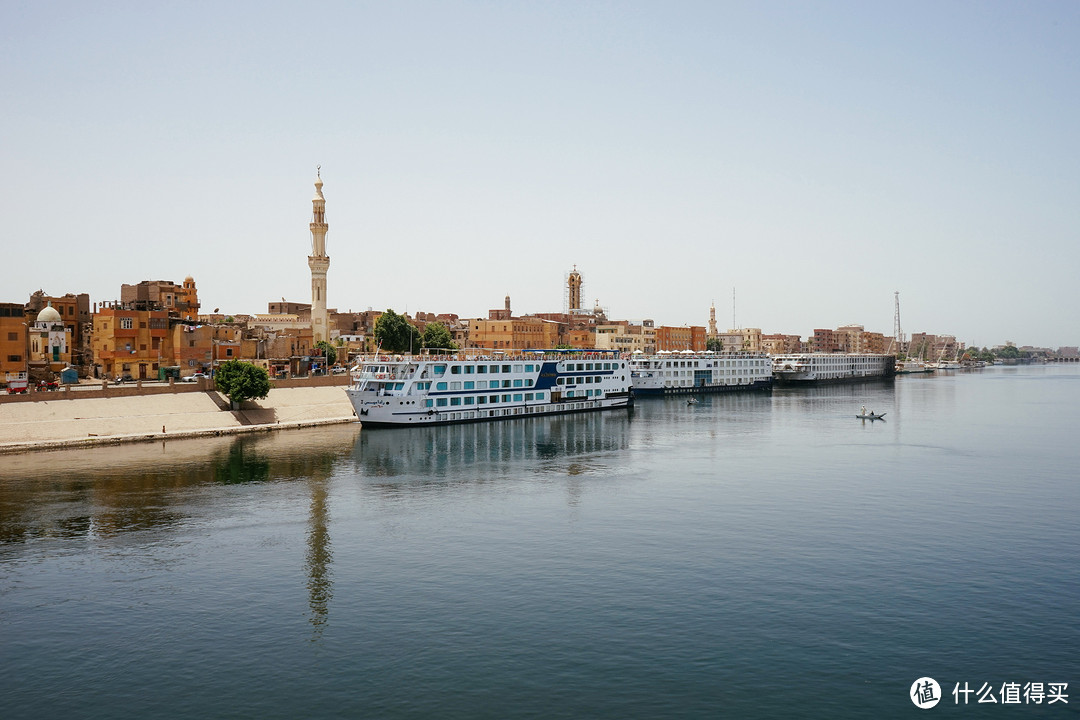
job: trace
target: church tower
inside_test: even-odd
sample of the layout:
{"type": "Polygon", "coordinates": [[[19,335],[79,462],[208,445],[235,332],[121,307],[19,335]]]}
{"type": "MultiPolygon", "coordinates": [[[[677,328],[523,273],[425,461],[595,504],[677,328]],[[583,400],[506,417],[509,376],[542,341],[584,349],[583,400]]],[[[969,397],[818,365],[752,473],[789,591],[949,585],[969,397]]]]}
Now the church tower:
{"type": "Polygon", "coordinates": [[[582,283],[581,276],[576,269],[576,264],[568,278],[569,306],[569,311],[571,314],[582,309],[581,292],[582,283]]]}
{"type": "Polygon", "coordinates": [[[325,217],[325,199],[322,192],[321,167],[319,167],[315,184],[316,193],[312,200],[313,210],[313,217],[310,227],[312,239],[312,254],[308,256],[308,263],[311,273],[312,300],[311,305],[311,324],[314,343],[329,341],[329,322],[326,299],[327,273],[330,263],[330,259],[325,250],[325,238],[328,228],[325,217]]]}

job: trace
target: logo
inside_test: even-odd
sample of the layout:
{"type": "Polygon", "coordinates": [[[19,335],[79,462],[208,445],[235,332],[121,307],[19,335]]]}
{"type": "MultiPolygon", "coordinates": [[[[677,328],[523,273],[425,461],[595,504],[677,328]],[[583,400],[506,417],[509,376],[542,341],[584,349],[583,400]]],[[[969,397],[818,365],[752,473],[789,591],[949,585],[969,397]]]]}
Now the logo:
{"type": "Polygon", "coordinates": [[[941,692],[939,684],[933,678],[927,677],[921,677],[912,684],[910,692],[910,696],[914,704],[921,709],[927,709],[932,708],[937,705],[941,698],[941,692]]]}

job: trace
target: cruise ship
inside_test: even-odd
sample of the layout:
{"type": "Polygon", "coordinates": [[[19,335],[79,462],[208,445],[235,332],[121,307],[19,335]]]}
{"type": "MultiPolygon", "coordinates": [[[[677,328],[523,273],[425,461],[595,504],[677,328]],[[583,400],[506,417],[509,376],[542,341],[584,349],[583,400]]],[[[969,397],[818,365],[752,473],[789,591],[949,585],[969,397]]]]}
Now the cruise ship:
{"type": "Polygon", "coordinates": [[[620,408],[632,406],[631,375],[627,361],[619,353],[598,351],[528,351],[518,354],[461,355],[377,356],[363,361],[352,368],[352,381],[346,392],[359,420],[366,426],[440,425],[620,408]]]}
{"type": "Polygon", "coordinates": [[[771,389],[773,380],[772,362],[767,354],[754,352],[704,353],[663,351],[655,355],[634,355],[629,362],[634,395],[656,395],[723,392],[771,389]]]}
{"type": "Polygon", "coordinates": [[[895,355],[864,353],[802,353],[777,355],[772,356],[772,369],[775,381],[782,384],[844,382],[892,378],[895,374],[895,355]]]}

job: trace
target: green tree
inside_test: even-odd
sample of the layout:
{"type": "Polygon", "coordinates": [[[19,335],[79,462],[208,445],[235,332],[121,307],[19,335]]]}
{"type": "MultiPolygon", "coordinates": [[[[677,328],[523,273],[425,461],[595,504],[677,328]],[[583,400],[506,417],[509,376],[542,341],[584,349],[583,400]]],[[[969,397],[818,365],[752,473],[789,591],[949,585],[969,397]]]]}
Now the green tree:
{"type": "Polygon", "coordinates": [[[706,338],[706,350],[716,352],[723,352],[723,341],[718,337],[716,338],[706,338]]]}
{"type": "Polygon", "coordinates": [[[326,360],[326,364],[328,367],[336,363],[337,353],[334,347],[328,341],[319,341],[316,345],[316,347],[323,351],[326,360]]]}
{"type": "Polygon", "coordinates": [[[457,345],[452,342],[452,338],[450,332],[443,324],[437,322],[427,323],[421,339],[423,347],[429,349],[435,349],[458,350],[457,345]]]}
{"type": "Polygon", "coordinates": [[[420,349],[421,344],[418,330],[402,315],[397,314],[391,309],[387,309],[376,321],[374,329],[374,335],[378,344],[382,351],[394,353],[409,352],[420,349]]]}
{"type": "Polygon", "coordinates": [[[239,409],[239,404],[246,400],[267,397],[271,388],[269,377],[265,369],[246,362],[235,360],[230,360],[221,364],[215,372],[214,377],[217,390],[228,397],[234,409],[239,409]]]}

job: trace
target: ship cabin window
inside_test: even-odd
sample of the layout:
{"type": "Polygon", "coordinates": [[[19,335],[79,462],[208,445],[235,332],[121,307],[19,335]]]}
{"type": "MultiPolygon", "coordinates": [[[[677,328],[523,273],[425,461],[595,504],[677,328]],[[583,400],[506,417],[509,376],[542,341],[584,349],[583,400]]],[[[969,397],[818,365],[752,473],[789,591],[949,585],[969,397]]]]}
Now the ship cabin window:
{"type": "Polygon", "coordinates": [[[459,381],[454,381],[450,383],[450,391],[460,391],[462,383],[459,381]]]}
{"type": "Polygon", "coordinates": [[[488,400],[487,396],[479,396],[475,399],[477,400],[477,404],[486,404],[488,400]]]}
{"type": "Polygon", "coordinates": [[[473,381],[465,381],[464,384],[464,389],[466,390],[470,390],[475,389],[475,382],[473,381]]]}
{"type": "Polygon", "coordinates": [[[525,395],[525,399],[526,401],[530,401],[534,400],[534,394],[532,393],[526,393],[525,395]]]}
{"type": "Polygon", "coordinates": [[[459,365],[452,365],[450,368],[451,374],[461,374],[461,366],[459,365]]]}
{"type": "Polygon", "coordinates": [[[511,402],[511,395],[509,394],[505,394],[501,396],[502,400],[502,402],[511,402]]]}
{"type": "Polygon", "coordinates": [[[450,398],[450,405],[453,406],[460,406],[461,404],[461,398],[459,397],[454,397],[450,398]]]}
{"type": "Polygon", "coordinates": [[[526,379],[525,384],[526,387],[532,387],[534,383],[533,379],[529,378],[530,379],[526,379]]]}
{"type": "Polygon", "coordinates": [[[433,407],[434,401],[431,399],[426,399],[424,403],[425,408],[426,407],[433,407]]]}
{"type": "Polygon", "coordinates": [[[511,379],[507,379],[502,381],[502,387],[505,388],[510,388],[511,386],[511,379]]]}
{"type": "Polygon", "coordinates": [[[476,369],[477,373],[482,374],[486,374],[487,372],[487,366],[484,365],[480,365],[476,367],[476,369]]]}
{"type": "Polygon", "coordinates": [[[525,372],[534,372],[535,366],[531,364],[526,364],[525,367],[525,372]]]}
{"type": "Polygon", "coordinates": [[[445,382],[440,382],[436,383],[436,390],[440,391],[444,391],[447,390],[447,383],[445,382]]]}
{"type": "Polygon", "coordinates": [[[442,407],[448,406],[447,405],[447,398],[437,398],[436,401],[437,406],[442,407]]]}
{"type": "Polygon", "coordinates": [[[560,385],[564,385],[565,383],[565,379],[564,377],[561,377],[557,378],[557,384],[560,385]]]}
{"type": "Polygon", "coordinates": [[[511,366],[509,365],[503,365],[502,368],[502,372],[505,373],[510,373],[511,371],[511,366]]]}
{"type": "Polygon", "coordinates": [[[513,366],[513,371],[516,373],[521,373],[523,370],[523,366],[519,364],[513,366]]]}
{"type": "Polygon", "coordinates": [[[498,373],[499,371],[499,366],[497,365],[491,365],[489,371],[491,373],[498,373]]]}
{"type": "Polygon", "coordinates": [[[518,388],[523,387],[523,380],[521,379],[514,379],[513,382],[513,387],[518,388]]]}
{"type": "Polygon", "coordinates": [[[433,371],[435,375],[441,375],[445,374],[446,368],[446,364],[437,364],[433,366],[433,371]]]}
{"type": "Polygon", "coordinates": [[[398,383],[394,383],[392,389],[395,390],[399,390],[399,391],[404,389],[404,385],[403,381],[398,383]]]}
{"type": "Polygon", "coordinates": [[[536,401],[537,400],[542,402],[545,398],[545,393],[543,392],[539,392],[535,394],[536,401]]]}
{"type": "Polygon", "coordinates": [[[474,405],[475,403],[475,398],[470,396],[471,397],[465,397],[464,400],[464,404],[467,405],[474,405]]]}
{"type": "Polygon", "coordinates": [[[467,374],[474,374],[475,366],[471,365],[466,365],[468,366],[464,366],[464,373],[467,374]]]}
{"type": "Polygon", "coordinates": [[[499,396],[497,395],[493,395],[489,396],[489,401],[492,403],[498,403],[499,401],[499,396]]]}
{"type": "Polygon", "coordinates": [[[488,387],[488,381],[484,380],[479,380],[481,381],[476,381],[476,385],[477,389],[481,389],[481,390],[489,388],[488,387]]]}
{"type": "Polygon", "coordinates": [[[523,396],[522,394],[518,393],[517,393],[513,395],[513,400],[516,402],[522,402],[523,396]]]}

